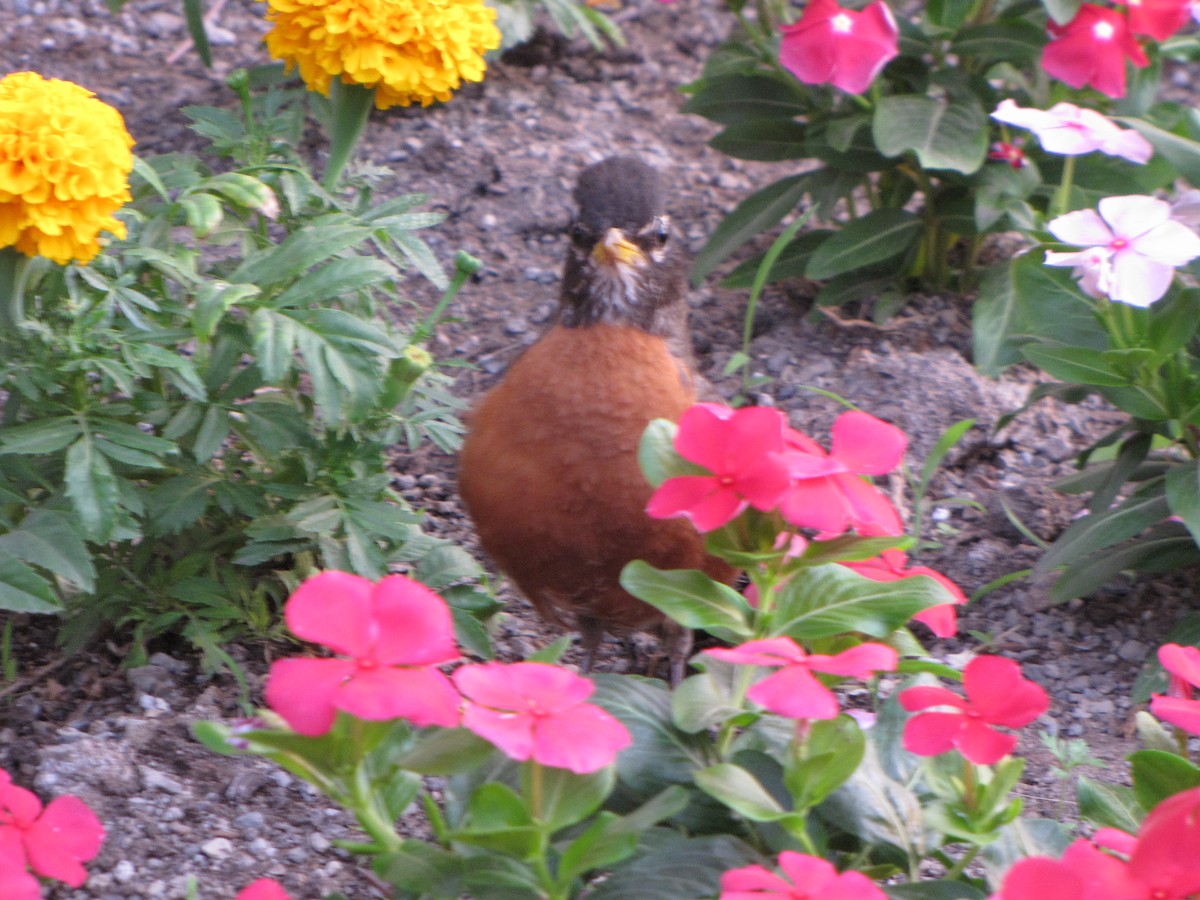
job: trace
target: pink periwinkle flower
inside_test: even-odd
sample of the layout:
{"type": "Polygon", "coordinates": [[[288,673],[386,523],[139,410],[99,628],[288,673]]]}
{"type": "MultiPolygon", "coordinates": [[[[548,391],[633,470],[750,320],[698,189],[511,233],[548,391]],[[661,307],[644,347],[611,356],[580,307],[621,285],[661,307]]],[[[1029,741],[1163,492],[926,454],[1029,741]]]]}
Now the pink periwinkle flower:
{"type": "Polygon", "coordinates": [[[567,769],[578,774],[592,773],[612,764],[618,753],[633,741],[624,724],[598,706],[585,702],[594,690],[593,682],[561,667],[533,662],[507,664],[493,662],[463,666],[452,674],[453,681],[466,699],[462,725],[496,746],[510,758],[521,761],[530,759],[549,767],[567,769]]]}
{"type": "Polygon", "coordinates": [[[784,417],[777,409],[758,407],[736,409],[705,403],[690,407],[680,418],[674,446],[682,457],[709,470],[710,475],[678,476],[665,480],[653,494],[647,506],[647,514],[654,518],[687,517],[701,533],[711,531],[729,522],[750,506],[763,511],[773,508],[789,482],[787,469],[779,455],[783,449],[784,417]]]}
{"type": "Polygon", "coordinates": [[[459,723],[459,697],[446,675],[434,667],[458,659],[451,616],[445,601],[426,586],[400,575],[388,576],[377,582],[344,572],[326,571],[307,580],[292,594],[285,608],[285,622],[297,637],[322,644],[343,656],[336,658],[285,658],[273,663],[265,688],[266,701],[298,734],[314,736],[328,732],[339,710],[365,720],[380,721],[403,718],[419,726],[436,725],[451,727],[459,723]]]}
{"type": "Polygon", "coordinates": [[[861,94],[868,88],[885,65],[898,54],[898,30],[894,16],[883,0],[876,0],[858,12],[842,8],[835,0],[810,0],[798,22],[782,28],[779,62],[805,84],[832,84],[848,93],[861,94]]]}
{"type": "Polygon", "coordinates": [[[1076,89],[1089,85],[1111,98],[1124,97],[1126,90],[1126,59],[1141,68],[1149,64],[1148,58],[1130,30],[1125,16],[1120,11],[1083,2],[1073,20],[1061,26],[1051,20],[1048,25],[1052,40],[1044,47],[1041,58],[1043,70],[1076,89]]]}
{"type": "Polygon", "coordinates": [[[979,656],[964,667],[963,683],[966,699],[945,688],[933,686],[915,686],[900,692],[898,702],[907,711],[921,711],[906,722],[902,738],[904,747],[912,753],[925,756],[936,755],[955,749],[972,762],[983,765],[993,764],[1011,753],[1017,742],[1016,736],[996,731],[994,727],[1019,728],[1029,724],[1048,709],[1049,699],[1043,688],[1023,677],[1017,662],[996,656],[979,656]],[[948,711],[925,711],[933,707],[950,707],[948,711]]]}
{"type": "Polygon", "coordinates": [[[785,435],[787,449],[783,456],[793,481],[778,503],[784,520],[796,526],[815,529],[825,534],[838,535],[852,527],[863,535],[897,535],[903,533],[903,525],[895,508],[874,485],[860,477],[886,474],[897,467],[906,448],[907,440],[903,432],[890,424],[860,411],[849,411],[839,416],[831,429],[831,449],[828,453],[812,439],[791,428],[785,435]]]}
{"type": "Polygon", "coordinates": [[[1194,699],[1194,690],[1200,687],[1200,648],[1173,644],[1160,645],[1157,657],[1169,675],[1167,695],[1155,694],[1151,697],[1151,712],[1159,718],[1194,735],[1200,735],[1200,700],[1194,699]]]}
{"type": "Polygon", "coordinates": [[[260,878],[241,890],[234,900],[291,900],[284,888],[276,880],[269,878],[260,878]]]}
{"type": "Polygon", "coordinates": [[[1191,14],[1191,0],[1117,0],[1126,5],[1130,32],[1134,34],[1148,36],[1157,41],[1163,41],[1172,36],[1185,25],[1191,14]]]}
{"type": "Polygon", "coordinates": [[[1200,788],[1194,788],[1169,797],[1153,809],[1142,824],[1136,837],[1111,829],[1101,829],[1091,841],[1081,839],[1073,842],[1059,859],[1037,856],[1019,861],[1007,872],[1001,889],[992,900],[1042,900],[1051,896],[1057,900],[1185,900],[1200,891],[1200,788]],[[1121,857],[1103,852],[1100,847],[1116,851],[1121,857]]]}
{"type": "Polygon", "coordinates": [[[27,872],[27,867],[38,875],[64,882],[75,889],[81,887],[88,878],[83,863],[97,855],[106,832],[98,818],[82,800],[72,795],[57,796],[45,807],[35,794],[12,783],[10,774],[0,768],[0,889],[0,895],[8,900],[40,897],[38,881],[27,872]]]}
{"type": "Polygon", "coordinates": [[[719,900],[764,900],[769,897],[784,900],[886,900],[887,895],[864,874],[852,870],[841,873],[827,860],[791,851],[784,851],[779,854],[778,862],[783,874],[777,874],[757,864],[727,871],[721,876],[719,900]]]}
{"type": "Polygon", "coordinates": [[[1135,130],[1122,128],[1101,113],[1065,102],[1060,102],[1047,110],[1020,107],[1011,99],[1004,99],[990,116],[998,121],[1031,131],[1036,135],[1043,149],[1048,152],[1063,155],[1079,155],[1098,151],[1111,156],[1117,156],[1138,164],[1145,164],[1153,155],[1153,146],[1135,130]]]}
{"type": "Polygon", "coordinates": [[[1017,170],[1028,166],[1028,160],[1019,142],[1011,142],[1000,141],[992,143],[987,156],[988,160],[1006,162],[1012,169],[1017,170]]]}
{"type": "Polygon", "coordinates": [[[772,713],[799,720],[820,720],[836,718],[840,711],[837,697],[815,677],[814,672],[865,679],[875,672],[894,671],[898,662],[898,654],[893,648],[877,643],[863,643],[833,655],[809,654],[791,638],[782,636],[751,641],[733,648],[716,648],[705,651],[706,655],[730,664],[778,667],[778,671],[755,683],[746,694],[748,698],[772,713]]]}
{"type": "Polygon", "coordinates": [[[957,634],[957,621],[956,606],[967,603],[967,598],[956,584],[942,573],[925,566],[907,567],[907,555],[897,548],[885,551],[877,557],[862,561],[848,561],[840,563],[863,576],[879,582],[890,582],[921,575],[933,578],[947,590],[954,598],[953,602],[937,605],[918,612],[913,618],[929,627],[936,636],[944,638],[952,637],[957,634]]]}
{"type": "Polygon", "coordinates": [[[1175,269],[1200,255],[1200,236],[1172,216],[1172,208],[1167,202],[1150,196],[1131,195],[1101,198],[1097,210],[1077,210],[1054,219],[1048,225],[1049,231],[1062,242],[1086,248],[1078,252],[1047,252],[1045,263],[1052,266],[1072,266],[1084,293],[1142,307],[1148,306],[1162,297],[1170,287],[1175,269]]]}

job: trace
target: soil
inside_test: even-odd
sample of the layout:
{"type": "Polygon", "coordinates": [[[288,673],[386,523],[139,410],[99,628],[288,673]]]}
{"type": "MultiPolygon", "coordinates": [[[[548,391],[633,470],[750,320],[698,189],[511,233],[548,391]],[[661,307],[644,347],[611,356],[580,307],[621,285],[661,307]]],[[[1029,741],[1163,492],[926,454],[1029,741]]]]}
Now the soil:
{"type": "MultiPolygon", "coordinates": [[[[670,174],[673,216],[693,252],[741,197],[790,171],[781,164],[736,162],[706,147],[712,125],[681,112],[679,86],[697,77],[708,53],[730,29],[730,18],[714,0],[672,5],[636,0],[616,13],[629,45],[598,54],[584,42],[544,33],[491,64],[485,83],[467,87],[443,107],[375,113],[357,158],[389,170],[380,193],[423,192],[447,220],[427,235],[446,266],[460,247],[484,260],[484,269],[461,294],[433,347],[441,360],[473,364],[458,377],[456,392],[468,400],[495,383],[514,356],[536,339],[553,310],[574,177],[580,168],[613,153],[635,154],[670,174]]],[[[69,792],[83,797],[105,821],[109,834],[84,889],[51,889],[58,898],[184,897],[193,878],[202,898],[229,898],[257,876],[276,876],[297,899],[339,890],[349,898],[383,897],[364,868],[330,841],[357,835],[353,821],[300,782],[260,761],[215,757],[191,739],[189,725],[198,719],[235,718],[257,700],[272,648],[250,644],[229,648],[251,680],[248,699],[230,676],[203,674],[185,647],[165,647],[142,669],[122,668],[123,647],[112,642],[67,659],[55,649],[50,622],[17,616],[14,639],[17,679],[0,685],[0,765],[44,797],[69,792]]],[[[967,593],[1037,561],[1038,549],[1012,522],[1004,506],[1039,540],[1053,540],[1081,505],[1053,490],[1053,480],[1072,471],[1073,455],[1121,419],[1100,403],[1068,408],[1046,400],[997,433],[999,416],[1021,405],[1037,374],[1019,368],[994,381],[970,366],[970,297],[919,295],[881,326],[853,307],[829,315],[812,312],[811,285],[792,283],[767,290],[754,323],[753,371],[768,377],[751,399],[787,409],[793,424],[822,439],[840,406],[807,389],[831,391],[902,427],[912,438],[908,464],[916,470],[944,429],[965,418],[977,420],[933,481],[924,537],[941,544],[919,558],[957,581],[967,593]]],[[[1118,781],[1127,779],[1123,756],[1135,748],[1130,690],[1144,659],[1196,600],[1191,577],[1175,575],[1114,585],[1099,596],[1051,608],[1045,586],[1018,579],[970,604],[961,615],[962,639],[928,643],[939,656],[960,664],[981,647],[1014,657],[1053,695],[1052,709],[1021,740],[1030,764],[1020,791],[1034,811],[1070,818],[1071,804],[1035,731],[1085,739],[1102,766],[1081,771],[1118,781]]],[[[142,154],[200,148],[179,110],[188,104],[234,105],[223,79],[237,66],[263,63],[261,4],[240,0],[211,6],[212,71],[183,47],[185,24],[176,0],[136,0],[114,14],[99,0],[0,0],[0,73],[30,69],[83,84],[122,112],[142,154]]],[[[454,459],[427,449],[396,453],[397,486],[426,512],[429,527],[482,555],[454,490],[454,459]]],[[[716,276],[691,293],[693,337],[701,369],[730,398],[742,385],[720,374],[741,341],[746,292],[719,289],[716,276]]],[[[508,607],[495,632],[501,655],[519,658],[557,636],[500,580],[508,607]]],[[[599,668],[619,669],[626,664],[620,648],[609,648],[599,668]]],[[[412,300],[427,307],[437,298],[414,281],[412,300]]]]}

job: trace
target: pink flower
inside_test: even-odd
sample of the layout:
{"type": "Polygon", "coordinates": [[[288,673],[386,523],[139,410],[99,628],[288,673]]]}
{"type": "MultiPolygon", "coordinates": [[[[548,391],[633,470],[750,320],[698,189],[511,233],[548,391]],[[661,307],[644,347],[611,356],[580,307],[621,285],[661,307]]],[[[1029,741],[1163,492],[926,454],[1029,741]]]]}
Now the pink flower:
{"type": "Polygon", "coordinates": [[[936,580],[955,598],[953,602],[931,607],[915,614],[913,618],[929,627],[936,636],[945,638],[952,637],[957,634],[956,606],[967,603],[967,598],[956,584],[944,575],[928,567],[920,566],[906,568],[907,556],[903,551],[896,549],[885,550],[880,556],[867,560],[840,563],[863,576],[879,582],[890,582],[920,575],[928,576],[936,580]]]}
{"type": "Polygon", "coordinates": [[[654,518],[687,517],[701,533],[711,531],[739,516],[749,505],[764,511],[773,508],[788,484],[787,470],[779,456],[783,448],[784,417],[777,409],[750,407],[735,410],[714,404],[696,404],[680,417],[674,447],[682,457],[709,470],[710,475],[680,476],[667,479],[653,494],[647,506],[647,514],[654,518]]]}
{"type": "Polygon", "coordinates": [[[289,896],[283,887],[276,880],[269,878],[260,878],[241,890],[234,900],[290,900],[289,896]]]}
{"type": "MultiPolygon", "coordinates": [[[[41,900],[41,888],[38,879],[27,870],[24,850],[20,836],[12,830],[0,827],[0,896],[9,900],[41,900]]],[[[0,775],[7,775],[0,769],[0,775]]]]}
{"type": "Polygon", "coordinates": [[[1016,728],[1029,724],[1049,708],[1047,693],[1036,683],[1023,678],[1018,664],[1011,660],[993,656],[979,656],[965,666],[963,682],[966,699],[943,687],[919,686],[906,689],[899,694],[899,703],[907,711],[925,710],[931,707],[951,707],[952,711],[922,712],[906,721],[902,742],[906,749],[917,755],[937,755],[957,748],[969,761],[989,766],[1011,753],[1016,744],[1016,736],[995,731],[992,726],[1016,728]]]}
{"type": "Polygon", "coordinates": [[[388,576],[377,582],[343,572],[327,571],[308,579],[294,592],[285,608],[285,619],[292,632],[303,639],[321,643],[347,658],[286,658],[273,663],[265,689],[266,702],[299,734],[313,736],[327,733],[339,710],[366,720],[383,721],[402,717],[418,725],[457,726],[459,697],[447,677],[433,666],[457,659],[451,615],[444,601],[427,587],[401,575],[388,576]]]}
{"type": "Polygon", "coordinates": [[[779,501],[779,508],[785,520],[796,526],[815,529],[826,534],[841,534],[852,526],[862,535],[893,535],[903,533],[903,526],[894,507],[874,486],[859,476],[886,474],[898,465],[906,447],[906,437],[898,428],[863,412],[849,411],[838,417],[831,430],[831,450],[829,454],[809,437],[790,428],[786,435],[787,450],[783,455],[793,482],[779,501]]]}
{"type": "Polygon", "coordinates": [[[1186,647],[1171,643],[1159,646],[1157,658],[1170,675],[1167,695],[1155,694],[1151,696],[1151,711],[1155,716],[1192,734],[1200,735],[1200,700],[1193,699],[1193,690],[1200,687],[1200,649],[1190,646],[1186,647]]]}
{"type": "Polygon", "coordinates": [[[621,722],[596,705],[583,702],[595,691],[592,682],[560,667],[534,662],[507,664],[494,662],[462,666],[452,674],[453,682],[468,700],[463,713],[463,726],[501,749],[510,758],[521,761],[531,759],[544,766],[567,769],[578,774],[592,773],[612,764],[618,753],[632,742],[631,735],[621,722]]]}
{"type": "Polygon", "coordinates": [[[1200,788],[1193,788],[1169,797],[1152,810],[1139,828],[1138,839],[1129,861],[1129,872],[1133,879],[1147,889],[1137,898],[1181,898],[1193,896],[1200,891],[1200,788]]]}
{"type": "Polygon", "coordinates": [[[1040,856],[1024,858],[1015,863],[1006,874],[1000,890],[991,900],[1098,900],[1131,900],[1144,896],[1130,875],[1124,862],[1103,852],[1086,839],[1079,839],[1072,843],[1058,860],[1040,856]]]}
{"type": "Polygon", "coordinates": [[[1164,41],[1179,31],[1188,20],[1191,13],[1191,0],[1117,0],[1127,5],[1129,29],[1133,34],[1150,36],[1157,41],[1164,41]]]}
{"type": "Polygon", "coordinates": [[[96,856],[106,832],[95,814],[77,796],[65,795],[54,798],[45,808],[35,794],[12,783],[10,775],[0,768],[0,884],[12,889],[14,894],[0,893],[4,897],[39,896],[28,892],[29,878],[25,876],[26,865],[38,875],[64,882],[72,887],[81,887],[87,879],[87,872],[82,864],[96,856]]]}
{"type": "Polygon", "coordinates": [[[1042,65],[1048,74],[1077,89],[1089,84],[1111,98],[1123,97],[1126,91],[1126,59],[1141,68],[1149,64],[1148,58],[1130,31],[1125,16],[1119,12],[1090,3],[1083,3],[1074,18],[1062,27],[1051,20],[1047,26],[1053,39],[1043,48],[1042,65]]]}
{"type": "Polygon", "coordinates": [[[877,0],[858,12],[844,9],[834,0],[810,0],[798,22],[783,28],[779,62],[805,84],[831,84],[851,94],[861,94],[868,88],[889,60],[898,55],[898,31],[895,19],[885,3],[877,0]]]}
{"type": "Polygon", "coordinates": [[[863,643],[832,656],[808,653],[789,637],[776,637],[752,641],[733,648],[717,648],[704,651],[708,656],[731,664],[781,667],[778,671],[753,685],[747,693],[747,697],[769,711],[785,717],[803,720],[832,719],[838,716],[840,710],[836,696],[811,673],[817,672],[845,677],[867,678],[874,672],[895,670],[899,656],[893,648],[877,643],[863,643]]]}
{"type": "Polygon", "coordinates": [[[1011,168],[1018,170],[1028,166],[1028,161],[1021,146],[1016,142],[1012,143],[1000,141],[992,144],[988,153],[989,160],[1006,162],[1011,168]]]}
{"type": "Polygon", "coordinates": [[[863,874],[856,871],[837,872],[834,866],[826,860],[792,851],[782,851],[777,860],[785,876],[780,876],[757,864],[723,872],[720,883],[721,891],[719,900],[762,900],[773,897],[788,900],[886,900],[886,894],[863,874]]]}
{"type": "Polygon", "coordinates": [[[1064,155],[1078,155],[1099,151],[1111,156],[1117,156],[1138,164],[1145,164],[1153,155],[1153,146],[1135,130],[1121,128],[1108,118],[1096,111],[1061,102],[1046,110],[1018,107],[1012,99],[1004,99],[991,115],[992,119],[1032,131],[1046,152],[1064,155]]]}
{"type": "Polygon", "coordinates": [[[1052,266],[1074,266],[1084,292],[1145,308],[1162,297],[1170,287],[1175,268],[1200,255],[1200,238],[1182,223],[1172,218],[1172,207],[1165,201],[1148,196],[1132,195],[1101,198],[1097,210],[1077,210],[1054,219],[1048,225],[1049,231],[1062,242],[1087,248],[1083,252],[1069,253],[1047,252],[1045,263],[1052,266]]]}

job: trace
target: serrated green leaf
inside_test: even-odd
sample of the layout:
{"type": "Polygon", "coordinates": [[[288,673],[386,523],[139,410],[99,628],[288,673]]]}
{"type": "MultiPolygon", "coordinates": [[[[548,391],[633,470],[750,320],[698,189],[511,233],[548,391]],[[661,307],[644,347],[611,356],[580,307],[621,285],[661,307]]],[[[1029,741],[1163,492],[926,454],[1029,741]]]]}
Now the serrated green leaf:
{"type": "Polygon", "coordinates": [[[253,284],[278,284],[295,278],[326,260],[339,255],[365,239],[367,235],[366,230],[341,218],[331,222],[314,222],[294,233],[278,245],[247,257],[229,277],[229,281],[253,284]]]}
{"type": "Polygon", "coordinates": [[[34,509],[12,530],[0,536],[0,551],[53,573],[81,590],[89,592],[94,589],[96,572],[91,554],[77,529],[64,514],[51,510],[34,509]]]}
{"type": "Polygon", "coordinates": [[[396,275],[394,269],[384,261],[369,257],[352,256],[347,258],[333,260],[318,269],[295,282],[278,296],[275,303],[280,307],[304,307],[314,304],[328,304],[337,298],[378,284],[396,275]]]}
{"type": "Polygon", "coordinates": [[[18,454],[49,454],[63,449],[81,436],[81,425],[75,417],[66,416],[49,418],[23,425],[16,425],[0,429],[0,452],[18,454]]]}
{"type": "Polygon", "coordinates": [[[118,494],[117,480],[104,456],[97,451],[90,435],[84,434],[67,451],[65,476],[66,494],[71,501],[89,538],[94,541],[104,541],[110,536],[116,521],[118,494]]]}
{"type": "Polygon", "coordinates": [[[50,580],[37,572],[32,567],[0,549],[0,610],[15,612],[49,614],[61,612],[62,605],[54,590],[50,580]]]}

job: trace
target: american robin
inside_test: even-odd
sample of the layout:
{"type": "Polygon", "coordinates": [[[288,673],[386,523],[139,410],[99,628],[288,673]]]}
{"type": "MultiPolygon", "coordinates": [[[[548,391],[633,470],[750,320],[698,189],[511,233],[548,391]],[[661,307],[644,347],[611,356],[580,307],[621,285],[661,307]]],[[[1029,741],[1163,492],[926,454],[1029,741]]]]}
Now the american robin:
{"type": "Polygon", "coordinates": [[[649,421],[658,417],[675,420],[696,401],[699,377],[694,370],[688,332],[685,293],[686,252],[673,235],[658,172],[637,159],[616,157],[591,166],[581,173],[574,193],[579,212],[571,225],[556,321],[549,331],[513,363],[502,382],[485,395],[468,416],[468,432],[460,457],[459,490],[485,549],[547,620],[580,631],[586,672],[602,635],[658,630],[671,661],[672,680],[680,680],[691,644],[691,634],[619,586],[620,571],[630,560],[641,559],[660,569],[694,568],[730,582],[735,570],[704,552],[702,538],[685,519],[653,520],[644,513],[651,491],[637,463],[638,442],[649,421]]]}

